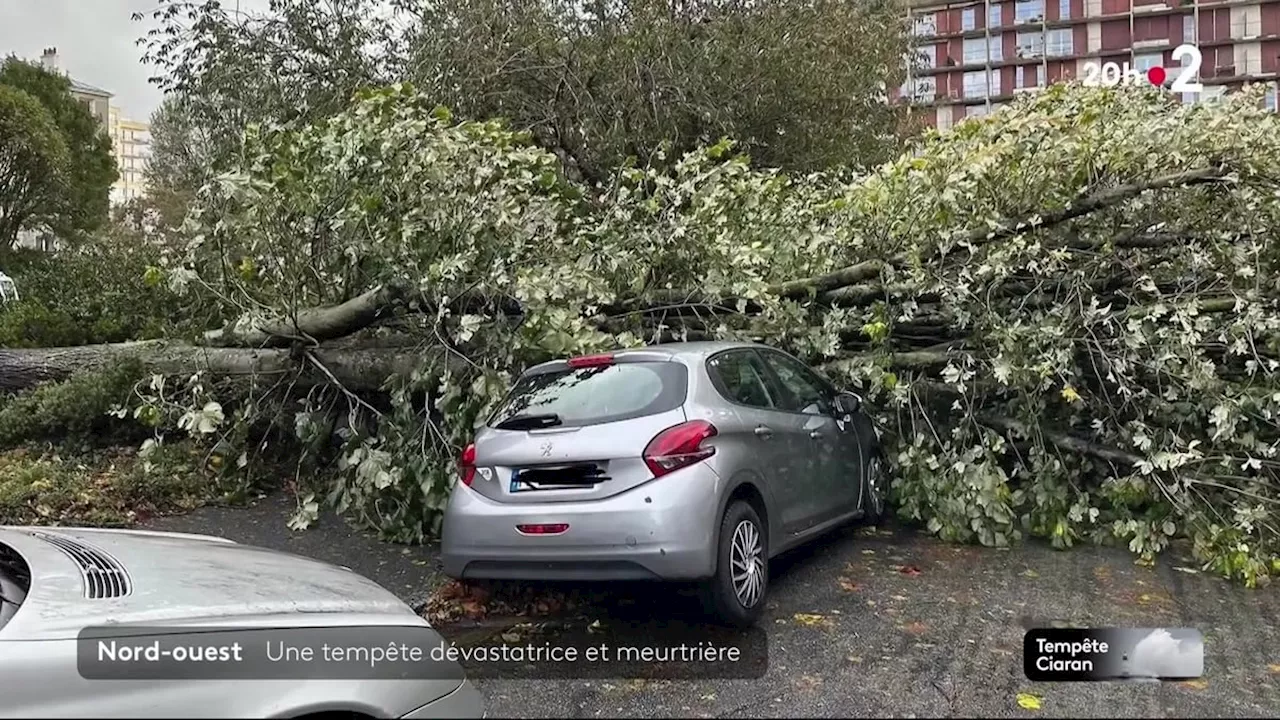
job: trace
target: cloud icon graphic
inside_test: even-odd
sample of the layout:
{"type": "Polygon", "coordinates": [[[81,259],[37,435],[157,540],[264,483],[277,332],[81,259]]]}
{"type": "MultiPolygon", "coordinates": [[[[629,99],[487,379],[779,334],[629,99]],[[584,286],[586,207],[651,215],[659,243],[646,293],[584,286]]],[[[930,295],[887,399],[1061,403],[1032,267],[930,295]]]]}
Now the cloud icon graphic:
{"type": "Polygon", "coordinates": [[[1122,676],[1136,678],[1198,678],[1203,672],[1203,642],[1199,636],[1179,638],[1164,629],[1156,629],[1136,643],[1131,651],[1123,655],[1121,671],[1122,676]]]}

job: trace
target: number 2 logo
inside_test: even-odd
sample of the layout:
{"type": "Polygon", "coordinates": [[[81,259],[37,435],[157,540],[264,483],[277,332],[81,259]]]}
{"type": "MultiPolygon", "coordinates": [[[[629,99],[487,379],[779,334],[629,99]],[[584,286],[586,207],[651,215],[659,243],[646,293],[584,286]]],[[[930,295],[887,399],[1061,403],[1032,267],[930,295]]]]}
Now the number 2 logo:
{"type": "Polygon", "coordinates": [[[1192,82],[1198,75],[1202,61],[1202,56],[1200,50],[1195,45],[1185,44],[1179,46],[1173,50],[1172,55],[1173,60],[1182,64],[1181,72],[1170,86],[1170,91],[1184,93],[1197,93],[1203,91],[1203,84],[1198,82],[1192,82]],[[1190,62],[1182,62],[1184,58],[1189,59],[1190,62]]]}

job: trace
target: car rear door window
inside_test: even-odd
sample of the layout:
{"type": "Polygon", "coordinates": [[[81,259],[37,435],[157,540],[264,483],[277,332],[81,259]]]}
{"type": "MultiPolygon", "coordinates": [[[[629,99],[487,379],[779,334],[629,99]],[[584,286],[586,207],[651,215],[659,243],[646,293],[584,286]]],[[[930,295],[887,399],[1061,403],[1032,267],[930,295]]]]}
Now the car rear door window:
{"type": "Polygon", "coordinates": [[[807,414],[821,415],[830,414],[834,391],[832,387],[804,364],[786,355],[776,352],[764,352],[765,360],[789,395],[786,404],[786,409],[807,414]]]}
{"type": "Polygon", "coordinates": [[[487,423],[492,427],[507,423],[518,416],[556,416],[555,427],[578,427],[632,419],[674,410],[685,402],[687,391],[687,368],[680,363],[659,361],[621,362],[608,366],[558,370],[527,375],[521,378],[487,423]]]}
{"type": "Polygon", "coordinates": [[[761,408],[776,408],[776,401],[767,379],[767,369],[757,355],[752,350],[740,350],[722,353],[711,358],[708,362],[708,368],[715,386],[722,396],[734,403],[761,408]]]}

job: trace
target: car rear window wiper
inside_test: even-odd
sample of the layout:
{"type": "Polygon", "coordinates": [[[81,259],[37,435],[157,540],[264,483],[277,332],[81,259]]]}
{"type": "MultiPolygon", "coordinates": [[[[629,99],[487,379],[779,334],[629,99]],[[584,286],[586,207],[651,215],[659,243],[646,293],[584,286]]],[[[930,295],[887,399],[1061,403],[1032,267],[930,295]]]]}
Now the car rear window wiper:
{"type": "Polygon", "coordinates": [[[496,429],[513,430],[526,430],[553,427],[561,425],[563,421],[558,414],[552,413],[544,414],[516,415],[496,425],[496,429]]]}

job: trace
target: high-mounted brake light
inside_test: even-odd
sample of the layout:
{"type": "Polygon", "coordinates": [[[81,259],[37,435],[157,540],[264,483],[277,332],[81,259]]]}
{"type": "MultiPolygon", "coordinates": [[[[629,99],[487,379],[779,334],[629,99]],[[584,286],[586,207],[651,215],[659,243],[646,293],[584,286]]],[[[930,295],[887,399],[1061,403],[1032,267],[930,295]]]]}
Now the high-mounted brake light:
{"type": "Polygon", "coordinates": [[[704,441],[717,435],[717,429],[709,422],[702,420],[694,420],[667,429],[657,435],[648,445],[643,454],[644,461],[656,478],[705,459],[713,455],[716,448],[702,445],[704,441]]]}
{"type": "Polygon", "coordinates": [[[599,367],[612,365],[615,361],[613,354],[599,354],[572,358],[567,361],[568,366],[574,369],[592,367],[599,367]]]}
{"type": "Polygon", "coordinates": [[[459,469],[462,483],[468,487],[472,485],[476,472],[476,451],[475,444],[471,442],[464,450],[461,456],[459,464],[459,469]]]}

